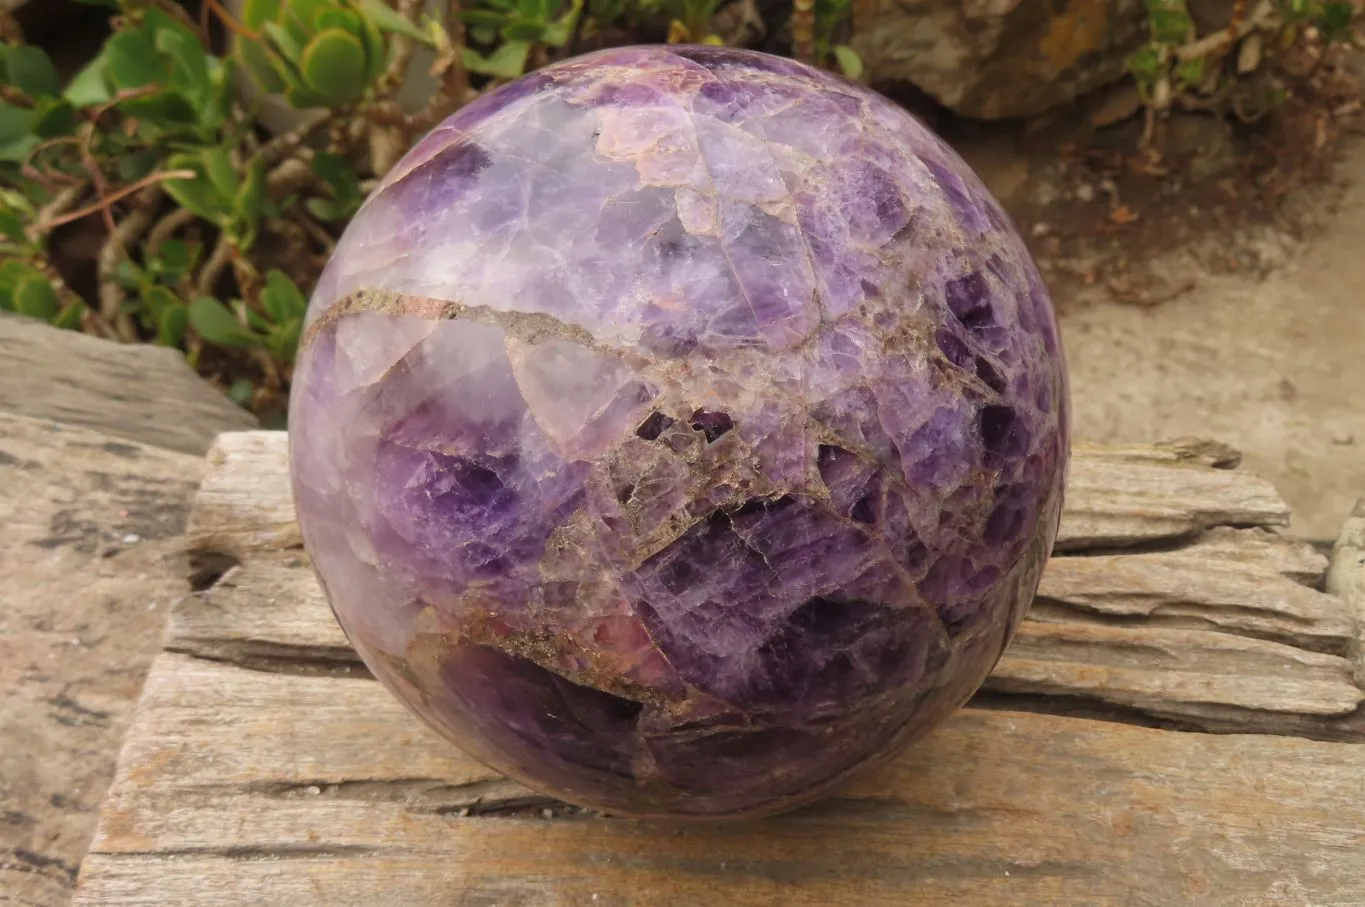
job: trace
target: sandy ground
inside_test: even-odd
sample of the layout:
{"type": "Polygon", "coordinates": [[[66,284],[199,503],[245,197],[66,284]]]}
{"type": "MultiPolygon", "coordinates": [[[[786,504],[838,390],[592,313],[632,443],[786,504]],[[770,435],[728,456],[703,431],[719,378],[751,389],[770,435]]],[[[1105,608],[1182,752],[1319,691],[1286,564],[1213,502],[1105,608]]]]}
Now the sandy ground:
{"type": "Polygon", "coordinates": [[[1182,434],[1209,435],[1231,443],[1244,451],[1244,466],[1273,481],[1295,510],[1293,532],[1312,539],[1334,539],[1357,498],[1365,496],[1365,142],[1350,147],[1338,173],[1345,188],[1322,194],[1316,229],[1300,244],[1272,235],[1268,240],[1281,263],[1266,277],[1200,274],[1192,291],[1155,307],[1119,304],[1097,290],[1084,300],[1059,299],[1071,373],[1076,437],[1099,442],[1146,441],[1182,434]]]}

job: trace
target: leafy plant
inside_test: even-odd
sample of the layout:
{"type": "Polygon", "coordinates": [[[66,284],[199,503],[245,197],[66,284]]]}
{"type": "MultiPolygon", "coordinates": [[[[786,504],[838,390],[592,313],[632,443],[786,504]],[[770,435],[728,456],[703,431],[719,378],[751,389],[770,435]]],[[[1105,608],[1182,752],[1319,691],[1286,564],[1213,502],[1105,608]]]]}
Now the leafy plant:
{"type": "MultiPolygon", "coordinates": [[[[1148,114],[1143,144],[1150,146],[1159,117],[1174,106],[1232,112],[1247,119],[1240,102],[1246,80],[1262,68],[1266,47],[1288,52],[1309,34],[1319,46],[1319,61],[1323,47],[1352,40],[1354,8],[1350,0],[1260,0],[1248,13],[1246,0],[1237,0],[1229,26],[1209,35],[1199,36],[1185,0],[1145,0],[1149,39],[1126,60],[1148,114]]],[[[1272,103],[1285,94],[1277,82],[1266,93],[1272,103]]]]}

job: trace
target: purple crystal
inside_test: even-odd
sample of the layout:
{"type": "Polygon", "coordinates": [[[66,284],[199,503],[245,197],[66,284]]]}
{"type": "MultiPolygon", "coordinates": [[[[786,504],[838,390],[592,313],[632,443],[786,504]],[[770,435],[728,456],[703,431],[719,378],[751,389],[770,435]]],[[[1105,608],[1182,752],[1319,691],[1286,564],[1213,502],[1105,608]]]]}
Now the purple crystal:
{"type": "Polygon", "coordinates": [[[578,57],[490,93],[437,127],[396,166],[348,227],[311,303],[291,408],[294,495],[306,545],[336,615],[374,674],[434,727],[487,764],[566,800],[629,815],[716,816],[774,812],[807,802],[882,761],[963,703],[982,682],[1023,617],[1056,534],[1068,448],[1066,376],[1051,306],[1031,259],[1003,212],[961,160],[908,114],[869,90],[787,60],[723,48],[635,47],[578,57]]]}

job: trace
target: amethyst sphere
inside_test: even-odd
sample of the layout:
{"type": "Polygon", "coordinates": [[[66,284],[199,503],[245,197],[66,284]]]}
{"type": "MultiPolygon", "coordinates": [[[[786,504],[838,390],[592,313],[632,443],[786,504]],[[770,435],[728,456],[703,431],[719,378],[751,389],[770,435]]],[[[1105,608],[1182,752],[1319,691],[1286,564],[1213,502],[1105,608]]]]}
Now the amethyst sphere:
{"type": "Polygon", "coordinates": [[[1051,303],[1028,252],[1000,208],[961,159],[907,113],[868,89],[790,61],[741,50],[677,46],[616,49],[561,62],[479,98],[423,138],[387,176],[346,230],[310,304],[291,405],[292,469],[297,511],[307,550],[336,616],[373,674],[433,727],[482,762],[559,798],[623,815],[715,817],[771,813],[805,803],[878,764],[964,703],[990,672],[1028,607],[1056,534],[1067,458],[1067,382],[1051,303]]]}

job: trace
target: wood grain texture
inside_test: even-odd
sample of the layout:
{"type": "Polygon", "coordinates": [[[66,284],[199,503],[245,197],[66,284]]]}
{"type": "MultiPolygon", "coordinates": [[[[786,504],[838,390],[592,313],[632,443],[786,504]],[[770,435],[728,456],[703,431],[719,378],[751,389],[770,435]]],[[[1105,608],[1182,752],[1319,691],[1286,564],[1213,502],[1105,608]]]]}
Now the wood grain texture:
{"type": "MultiPolygon", "coordinates": [[[[1104,708],[1128,710],[1152,720],[1208,730],[1303,734],[1324,739],[1365,739],[1364,692],[1352,672],[1360,619],[1341,599],[1319,592],[1328,561],[1310,547],[1261,528],[1192,530],[1215,522],[1277,524],[1288,510],[1272,488],[1254,477],[1228,469],[1237,454],[1210,442],[1185,440],[1158,447],[1086,448],[1077,454],[1073,477],[1130,467],[1137,472],[1114,484],[1128,490],[1109,506],[1092,480],[1090,494],[1070,494],[1063,520],[1073,547],[1051,561],[1028,622],[986,686],[988,692],[1026,700],[1045,695],[1082,713],[1104,708]],[[1120,549],[1106,554],[1115,539],[1165,545],[1161,550],[1120,549]],[[1079,505],[1090,525],[1110,527],[1087,538],[1070,514],[1079,505]],[[1183,507],[1176,522],[1151,522],[1150,512],[1172,513],[1183,507]],[[1130,504],[1137,500],[1162,503],[1138,514],[1130,504]]],[[[293,671],[360,664],[323,601],[304,555],[289,500],[285,438],[275,432],[224,434],[209,456],[210,471],[201,488],[190,528],[190,546],[200,558],[242,562],[214,587],[186,602],[173,616],[167,646],[203,657],[252,664],[293,662],[293,671]]]]}
{"type": "Polygon", "coordinates": [[[69,902],[80,863],[95,828],[98,807],[114,774],[115,763],[147,670],[157,650],[170,603],[187,594],[182,533],[203,460],[83,429],[0,413],[0,680],[0,902],[55,907],[69,902]]]}
{"type": "Polygon", "coordinates": [[[27,318],[0,311],[0,411],[97,430],[117,438],[202,456],[217,433],[255,428],[257,420],[201,379],[175,350],[143,344],[118,344],[73,331],[61,330],[27,318]]]}
{"type": "Polygon", "coordinates": [[[208,891],[214,904],[367,905],[585,905],[764,904],[1085,905],[1266,904],[1358,905],[1365,886],[1365,747],[1269,736],[1188,734],[1057,716],[967,709],[883,771],[824,803],[778,819],[738,824],[674,826],[607,819],[562,809],[466,759],[422,727],[372,681],[267,673],[167,653],[156,662],[81,882],[77,903],[89,905],[202,904],[208,891]]]}
{"type": "Polygon", "coordinates": [[[129,736],[79,888],[81,904],[194,904],[209,889],[221,904],[706,904],[886,904],[1359,905],[1365,886],[1365,744],[1364,707],[1357,672],[1362,619],[1353,604],[1322,591],[1327,558],[1270,530],[1288,520],[1287,508],[1270,485],[1235,470],[1236,452],[1205,442],[1077,451],[1064,523],[1065,550],[1050,563],[1034,610],[976,702],[883,771],[815,807],[760,823],[676,827],[605,819],[549,801],[475,763],[428,731],[370,678],[335,623],[311,575],[289,504],[284,436],[254,431],[219,437],[191,521],[190,544],[208,587],[177,606],[129,736]]]}
{"type": "MultiPolygon", "coordinates": [[[[1074,449],[1067,489],[1067,500],[1057,544],[1058,551],[1134,546],[1183,539],[1215,526],[1277,527],[1289,524],[1289,508],[1268,481],[1226,468],[1237,461],[1236,451],[1209,441],[1182,439],[1153,447],[1103,447],[1079,445],[1074,449]]],[[[210,453],[210,472],[200,492],[190,530],[191,548],[243,558],[252,552],[297,548],[301,543],[290,500],[286,434],[278,432],[241,432],[222,435],[210,453]]]]}
{"type": "MultiPolygon", "coordinates": [[[[1327,591],[1341,598],[1354,613],[1359,626],[1365,626],[1365,498],[1361,498],[1356,504],[1333,548],[1329,572],[1326,581],[1327,591]]],[[[1356,645],[1352,653],[1355,667],[1355,681],[1365,688],[1365,632],[1357,636],[1356,645]]]]}

